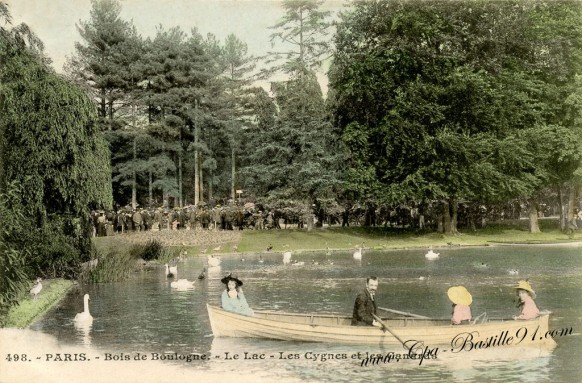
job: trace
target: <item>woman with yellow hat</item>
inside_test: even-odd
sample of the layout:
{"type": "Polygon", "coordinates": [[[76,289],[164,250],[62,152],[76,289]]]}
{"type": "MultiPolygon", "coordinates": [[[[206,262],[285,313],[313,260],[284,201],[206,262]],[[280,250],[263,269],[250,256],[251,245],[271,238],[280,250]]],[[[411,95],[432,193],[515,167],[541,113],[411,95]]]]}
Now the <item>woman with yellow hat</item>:
{"type": "Polygon", "coordinates": [[[462,321],[470,321],[472,317],[471,312],[470,305],[472,302],[472,296],[464,286],[454,286],[448,289],[447,294],[449,298],[453,303],[453,311],[451,320],[453,325],[457,325],[462,323],[462,321]]]}
{"type": "Polygon", "coordinates": [[[535,292],[532,288],[529,282],[525,280],[518,281],[518,286],[513,287],[518,290],[517,291],[520,301],[518,307],[520,307],[521,311],[519,315],[514,317],[515,320],[523,320],[532,319],[538,316],[540,312],[534,300],[535,296],[535,292]]]}

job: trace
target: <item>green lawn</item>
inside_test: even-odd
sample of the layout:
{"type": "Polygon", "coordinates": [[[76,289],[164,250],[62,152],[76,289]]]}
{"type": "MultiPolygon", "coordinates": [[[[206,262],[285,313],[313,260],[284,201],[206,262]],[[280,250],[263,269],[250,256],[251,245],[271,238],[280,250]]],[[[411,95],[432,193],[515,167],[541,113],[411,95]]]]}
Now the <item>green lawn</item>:
{"type": "Polygon", "coordinates": [[[352,249],[361,246],[374,249],[388,249],[454,246],[469,246],[490,245],[496,243],[522,243],[526,244],[547,243],[555,243],[575,241],[582,241],[582,231],[570,236],[551,229],[538,234],[531,234],[527,231],[515,228],[496,226],[491,227],[472,233],[463,233],[456,235],[446,235],[438,233],[430,233],[420,234],[401,232],[394,229],[374,228],[338,228],[318,229],[310,231],[298,230],[244,231],[238,247],[239,252],[258,252],[265,251],[267,247],[272,245],[274,251],[297,250],[313,250],[329,248],[333,250],[352,249]]]}
{"type": "Polygon", "coordinates": [[[67,291],[76,283],[72,281],[61,279],[42,280],[43,288],[34,301],[30,296],[23,296],[17,306],[12,307],[8,313],[5,327],[9,327],[24,328],[31,324],[35,319],[40,317],[61,300],[65,296],[67,291]]]}
{"type": "MultiPolygon", "coordinates": [[[[310,231],[303,229],[259,230],[242,230],[239,243],[225,242],[222,246],[221,251],[214,253],[233,253],[232,247],[236,244],[238,253],[253,253],[266,251],[267,247],[272,246],[274,251],[324,250],[328,248],[332,250],[343,250],[354,249],[359,246],[375,250],[390,249],[419,248],[455,246],[484,246],[499,243],[511,243],[528,244],[551,243],[582,242],[582,230],[578,230],[575,234],[570,236],[563,233],[552,224],[548,223],[542,224],[543,233],[530,234],[524,225],[510,224],[492,225],[474,232],[467,232],[456,235],[447,235],[432,232],[420,233],[409,232],[396,228],[335,227],[314,229],[310,231]]],[[[130,248],[125,237],[108,237],[95,238],[94,242],[98,248],[104,251],[114,248],[121,252],[130,248]]],[[[179,246],[181,250],[186,250],[188,255],[201,255],[201,250],[206,249],[208,254],[213,253],[212,249],[217,244],[204,244],[196,246],[179,246]]],[[[221,238],[221,230],[212,234],[207,232],[205,236],[221,238]]]]}

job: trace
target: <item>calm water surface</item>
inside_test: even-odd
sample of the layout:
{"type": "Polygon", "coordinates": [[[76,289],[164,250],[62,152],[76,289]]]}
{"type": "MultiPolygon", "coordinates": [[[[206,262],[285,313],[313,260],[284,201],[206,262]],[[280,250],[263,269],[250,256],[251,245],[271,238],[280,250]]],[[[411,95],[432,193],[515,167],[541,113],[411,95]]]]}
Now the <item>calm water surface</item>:
{"type": "Polygon", "coordinates": [[[292,258],[305,262],[304,266],[283,265],[281,253],[266,254],[261,264],[258,255],[224,256],[221,267],[210,269],[204,281],[196,279],[205,264],[205,259],[192,258],[178,264],[178,277],[196,281],[196,289],[188,291],[176,291],[170,288],[163,265],[136,272],[131,280],[123,283],[86,285],[71,293],[62,304],[33,325],[32,329],[55,336],[60,342],[85,345],[109,353],[131,352],[222,355],[226,352],[264,353],[278,356],[267,361],[210,359],[211,361],[177,362],[195,370],[202,369],[235,374],[239,371],[255,373],[260,376],[317,381],[349,382],[363,380],[422,382],[444,381],[465,382],[582,382],[582,367],[579,361],[582,354],[582,247],[541,246],[535,247],[501,246],[497,247],[441,249],[439,260],[428,261],[420,250],[380,252],[366,251],[361,262],[354,261],[350,253],[334,253],[331,257],[321,253],[295,253],[292,258]],[[433,317],[450,317],[451,306],[445,291],[452,285],[463,284],[473,294],[472,316],[486,312],[489,317],[506,317],[516,314],[517,299],[513,287],[519,279],[529,279],[537,293],[537,306],[553,312],[550,329],[573,328],[575,334],[556,339],[558,347],[545,353],[519,352],[502,348],[424,361],[421,366],[415,361],[408,360],[361,368],[359,359],[314,361],[305,357],[306,352],[352,354],[359,352],[385,353],[391,351],[367,346],[349,346],[225,338],[213,339],[205,306],[207,302],[218,304],[223,287],[219,279],[231,271],[244,281],[244,290],[251,307],[258,310],[279,310],[298,313],[317,312],[351,314],[355,293],[364,287],[366,275],[377,275],[380,279],[377,303],[381,306],[433,317]],[[90,331],[76,331],[72,320],[76,313],[83,311],[82,296],[89,292],[94,323],[90,331]],[[300,354],[299,360],[279,360],[278,354],[300,354]],[[518,270],[519,275],[512,275],[509,270],[518,270]]]}

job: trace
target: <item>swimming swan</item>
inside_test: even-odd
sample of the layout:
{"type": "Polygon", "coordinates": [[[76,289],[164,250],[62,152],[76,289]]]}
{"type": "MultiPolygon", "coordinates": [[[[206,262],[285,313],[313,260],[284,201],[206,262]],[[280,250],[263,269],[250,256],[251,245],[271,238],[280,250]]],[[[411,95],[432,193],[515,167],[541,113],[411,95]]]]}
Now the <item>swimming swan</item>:
{"type": "Polygon", "coordinates": [[[80,323],[92,323],[93,319],[89,311],[89,301],[90,299],[89,294],[85,294],[84,297],[84,311],[81,313],[77,313],[74,319],[75,322],[80,323]]]}
{"type": "Polygon", "coordinates": [[[431,249],[425,254],[425,258],[428,259],[438,259],[440,254],[441,253],[436,253],[431,249]]]}
{"type": "Polygon", "coordinates": [[[361,260],[362,258],[362,247],[359,247],[353,254],[353,258],[356,260],[361,260]]]}
{"type": "Polygon", "coordinates": [[[287,251],[283,253],[283,263],[285,264],[289,264],[291,261],[292,254],[291,251],[287,251]]]}
{"type": "Polygon", "coordinates": [[[186,279],[179,279],[179,280],[171,282],[171,287],[180,290],[193,289],[194,287],[194,282],[189,281],[186,279]]]}
{"type": "Polygon", "coordinates": [[[221,263],[221,259],[218,257],[212,256],[208,256],[208,266],[211,267],[215,267],[220,265],[221,263]]]}

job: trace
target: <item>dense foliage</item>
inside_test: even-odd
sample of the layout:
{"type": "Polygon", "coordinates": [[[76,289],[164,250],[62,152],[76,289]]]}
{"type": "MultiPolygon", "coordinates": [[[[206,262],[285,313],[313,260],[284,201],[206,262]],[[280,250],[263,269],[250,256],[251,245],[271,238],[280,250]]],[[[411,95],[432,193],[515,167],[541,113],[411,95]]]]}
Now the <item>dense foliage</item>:
{"type": "MultiPolygon", "coordinates": [[[[477,2],[445,1],[384,1],[358,2],[341,16],[335,40],[337,49],[330,75],[334,98],[336,122],[351,153],[347,190],[356,197],[393,204],[440,200],[454,208],[459,200],[487,203],[530,197],[547,186],[569,179],[580,162],[580,126],[562,117],[567,108],[564,101],[575,90],[572,86],[575,74],[580,70],[582,8],[578,2],[482,1],[477,2]]],[[[444,215],[450,215],[445,206],[444,215]]]]}
{"type": "MultiPolygon", "coordinates": [[[[81,258],[89,256],[91,246],[90,209],[111,207],[111,178],[107,145],[97,125],[94,105],[82,90],[56,75],[42,54],[42,45],[24,24],[8,29],[0,28],[0,118],[0,206],[3,224],[0,236],[0,282],[2,294],[1,306],[11,304],[28,279],[40,276],[74,276],[81,258]]],[[[6,6],[0,2],[0,17],[9,24],[11,20],[6,6]]]]}

